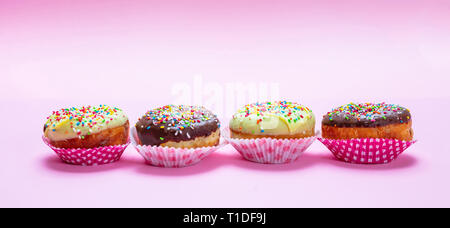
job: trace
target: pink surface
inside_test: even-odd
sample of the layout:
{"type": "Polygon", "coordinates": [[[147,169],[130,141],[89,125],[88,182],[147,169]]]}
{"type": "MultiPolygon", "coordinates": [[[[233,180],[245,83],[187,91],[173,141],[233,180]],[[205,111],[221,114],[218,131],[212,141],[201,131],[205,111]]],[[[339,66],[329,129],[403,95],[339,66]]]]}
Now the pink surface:
{"type": "Polygon", "coordinates": [[[0,206],[5,207],[323,207],[341,207],[368,206],[375,207],[422,206],[449,207],[450,146],[447,134],[450,93],[448,89],[450,69],[450,4],[446,1],[298,1],[127,1],[123,0],[103,1],[8,1],[0,0],[0,116],[3,122],[0,138],[2,147],[0,174],[0,206]],[[264,165],[246,161],[230,146],[222,148],[197,165],[181,169],[166,169],[148,166],[132,146],[127,148],[120,162],[96,167],[67,166],[40,140],[45,117],[53,110],[66,106],[104,103],[118,106],[126,111],[132,123],[149,108],[186,99],[196,104],[202,103],[215,110],[225,124],[236,105],[255,100],[250,95],[229,107],[225,100],[235,95],[225,85],[261,83],[278,84],[279,98],[294,100],[310,107],[317,116],[317,128],[323,114],[333,107],[352,101],[384,101],[403,105],[411,109],[417,142],[390,164],[373,166],[348,164],[336,161],[326,147],[317,141],[294,163],[282,165],[264,165]],[[179,89],[186,85],[190,92],[180,95],[179,89]],[[202,75],[202,81],[196,80],[195,75],[202,75]],[[210,96],[219,90],[224,93],[210,96]]]}

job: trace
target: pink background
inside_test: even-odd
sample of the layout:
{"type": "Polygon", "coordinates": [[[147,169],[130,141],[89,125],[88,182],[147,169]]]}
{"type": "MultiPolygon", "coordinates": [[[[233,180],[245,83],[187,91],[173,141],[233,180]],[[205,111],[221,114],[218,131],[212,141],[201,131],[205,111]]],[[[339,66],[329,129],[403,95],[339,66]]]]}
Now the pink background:
{"type": "Polygon", "coordinates": [[[450,3],[446,1],[415,0],[349,1],[181,1],[128,1],[124,0],[98,1],[42,1],[0,0],[0,116],[4,123],[0,138],[2,147],[0,171],[0,207],[450,207],[449,191],[450,149],[447,135],[450,94],[450,3]],[[232,147],[227,146],[195,166],[182,169],[163,169],[145,165],[133,147],[128,147],[120,163],[96,167],[80,167],[63,164],[41,140],[42,128],[46,117],[53,110],[74,105],[106,103],[124,108],[132,123],[149,108],[170,103],[174,98],[170,93],[173,84],[180,82],[192,83],[193,75],[202,74],[205,81],[222,83],[233,82],[279,82],[281,98],[302,102],[314,110],[320,127],[321,116],[332,107],[352,101],[384,101],[403,105],[411,109],[418,142],[391,164],[377,166],[351,165],[336,161],[322,144],[317,140],[298,162],[286,165],[260,165],[243,160],[232,147]]]}

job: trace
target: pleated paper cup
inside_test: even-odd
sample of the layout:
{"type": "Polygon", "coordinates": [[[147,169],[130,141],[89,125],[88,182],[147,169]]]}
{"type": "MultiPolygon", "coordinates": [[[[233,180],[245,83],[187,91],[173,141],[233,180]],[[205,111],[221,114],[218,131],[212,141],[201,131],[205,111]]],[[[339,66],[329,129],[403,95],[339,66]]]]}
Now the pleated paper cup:
{"type": "Polygon", "coordinates": [[[125,144],[120,145],[110,146],[91,148],[59,148],[54,146],[50,144],[50,140],[44,136],[42,136],[44,143],[50,147],[58,156],[62,161],[69,164],[87,166],[93,166],[107,164],[112,163],[118,161],[129,144],[130,140],[125,144]]]}
{"type": "Polygon", "coordinates": [[[301,155],[314,141],[317,137],[315,136],[306,138],[294,139],[277,139],[271,138],[249,139],[236,139],[230,137],[230,131],[231,130],[227,129],[225,135],[226,135],[225,140],[229,143],[246,159],[253,162],[268,164],[277,164],[288,163],[293,162],[299,159],[301,155]]]}
{"type": "Polygon", "coordinates": [[[318,138],[332,153],[337,159],[346,162],[358,164],[385,164],[394,160],[402,153],[413,144],[417,142],[417,140],[409,141],[405,141],[394,139],[371,138],[355,139],[340,139],[338,140],[334,139],[318,138]]]}
{"type": "Polygon", "coordinates": [[[147,164],[154,166],[169,168],[178,168],[195,165],[201,161],[209,155],[227,144],[223,139],[218,146],[210,147],[204,147],[192,149],[182,148],[177,148],[158,146],[138,145],[138,139],[135,127],[131,128],[132,138],[132,143],[141,156],[144,158],[147,164]]]}

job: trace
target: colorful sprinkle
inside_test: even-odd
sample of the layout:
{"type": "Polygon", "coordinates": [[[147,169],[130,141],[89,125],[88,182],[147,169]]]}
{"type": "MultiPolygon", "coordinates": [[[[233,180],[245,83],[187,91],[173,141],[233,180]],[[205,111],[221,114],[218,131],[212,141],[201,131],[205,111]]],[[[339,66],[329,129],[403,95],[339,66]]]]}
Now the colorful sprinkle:
{"type": "Polygon", "coordinates": [[[308,119],[312,118],[312,111],[308,108],[297,103],[293,102],[281,101],[276,102],[270,102],[256,103],[247,105],[238,111],[232,118],[238,118],[238,116],[250,117],[251,115],[255,115],[259,117],[257,120],[257,124],[261,123],[266,115],[275,115],[283,117],[290,123],[296,123],[302,119],[305,118],[304,113],[305,112],[309,113],[307,117],[308,119]]]}
{"type": "MultiPolygon", "coordinates": [[[[82,136],[86,134],[90,134],[105,127],[105,125],[118,118],[122,118],[127,119],[124,115],[121,109],[104,105],[97,106],[83,106],[79,108],[71,107],[73,108],[66,108],[55,111],[49,116],[48,116],[45,124],[52,132],[56,131],[57,126],[60,126],[60,124],[69,124],[69,127],[78,137],[83,138],[82,136]]],[[[65,135],[69,133],[68,131],[64,131],[65,135]]]]}
{"type": "MultiPolygon", "coordinates": [[[[194,106],[176,105],[168,105],[148,111],[140,120],[143,118],[149,120],[150,124],[145,128],[149,129],[153,126],[158,126],[162,129],[171,129],[176,128],[177,131],[181,131],[187,128],[193,128],[195,124],[214,119],[218,118],[209,111],[203,107],[194,106]],[[158,125],[165,124],[162,126],[158,125]]],[[[219,124],[218,120],[216,124],[219,124]]]]}
{"type": "MultiPolygon", "coordinates": [[[[351,103],[339,107],[334,109],[330,112],[329,112],[324,116],[328,116],[329,121],[333,121],[332,117],[336,117],[341,115],[345,115],[345,120],[355,119],[359,121],[363,120],[367,120],[371,122],[375,122],[378,120],[387,120],[387,114],[394,112],[402,112],[406,110],[406,109],[398,105],[391,104],[387,104],[383,102],[384,103],[351,103]]],[[[408,119],[411,117],[407,116],[405,117],[408,119]]]]}

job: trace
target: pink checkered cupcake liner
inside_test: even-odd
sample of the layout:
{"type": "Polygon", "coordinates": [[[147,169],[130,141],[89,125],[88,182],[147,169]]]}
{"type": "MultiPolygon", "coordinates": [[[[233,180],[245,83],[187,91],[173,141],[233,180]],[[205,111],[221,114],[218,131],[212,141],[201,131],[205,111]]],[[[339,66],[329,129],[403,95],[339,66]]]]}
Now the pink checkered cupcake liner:
{"type": "Polygon", "coordinates": [[[385,164],[394,160],[402,153],[413,144],[417,142],[417,140],[409,141],[405,141],[394,139],[371,138],[355,139],[343,139],[339,140],[322,138],[318,138],[332,153],[337,159],[345,162],[359,164],[385,164]]]}
{"type": "Polygon", "coordinates": [[[315,136],[306,138],[296,139],[275,139],[271,138],[249,139],[234,139],[230,137],[229,128],[226,132],[226,141],[232,145],[245,159],[254,162],[266,164],[280,164],[293,162],[299,159],[302,153],[305,152],[314,141],[317,137],[315,136]]]}
{"type": "Polygon", "coordinates": [[[137,142],[137,137],[136,130],[134,127],[131,129],[132,135],[132,143],[140,155],[145,159],[146,163],[153,166],[169,168],[180,168],[194,165],[198,163],[215,151],[228,144],[225,141],[221,140],[221,142],[218,146],[210,147],[206,147],[191,149],[181,148],[177,148],[158,146],[153,146],[139,145],[137,142]]]}
{"type": "Polygon", "coordinates": [[[58,156],[62,161],[69,164],[85,166],[93,166],[107,164],[112,163],[118,161],[129,144],[130,140],[125,144],[121,145],[110,146],[91,148],[61,148],[55,147],[51,145],[49,140],[44,136],[42,136],[44,143],[52,149],[58,156]]]}

